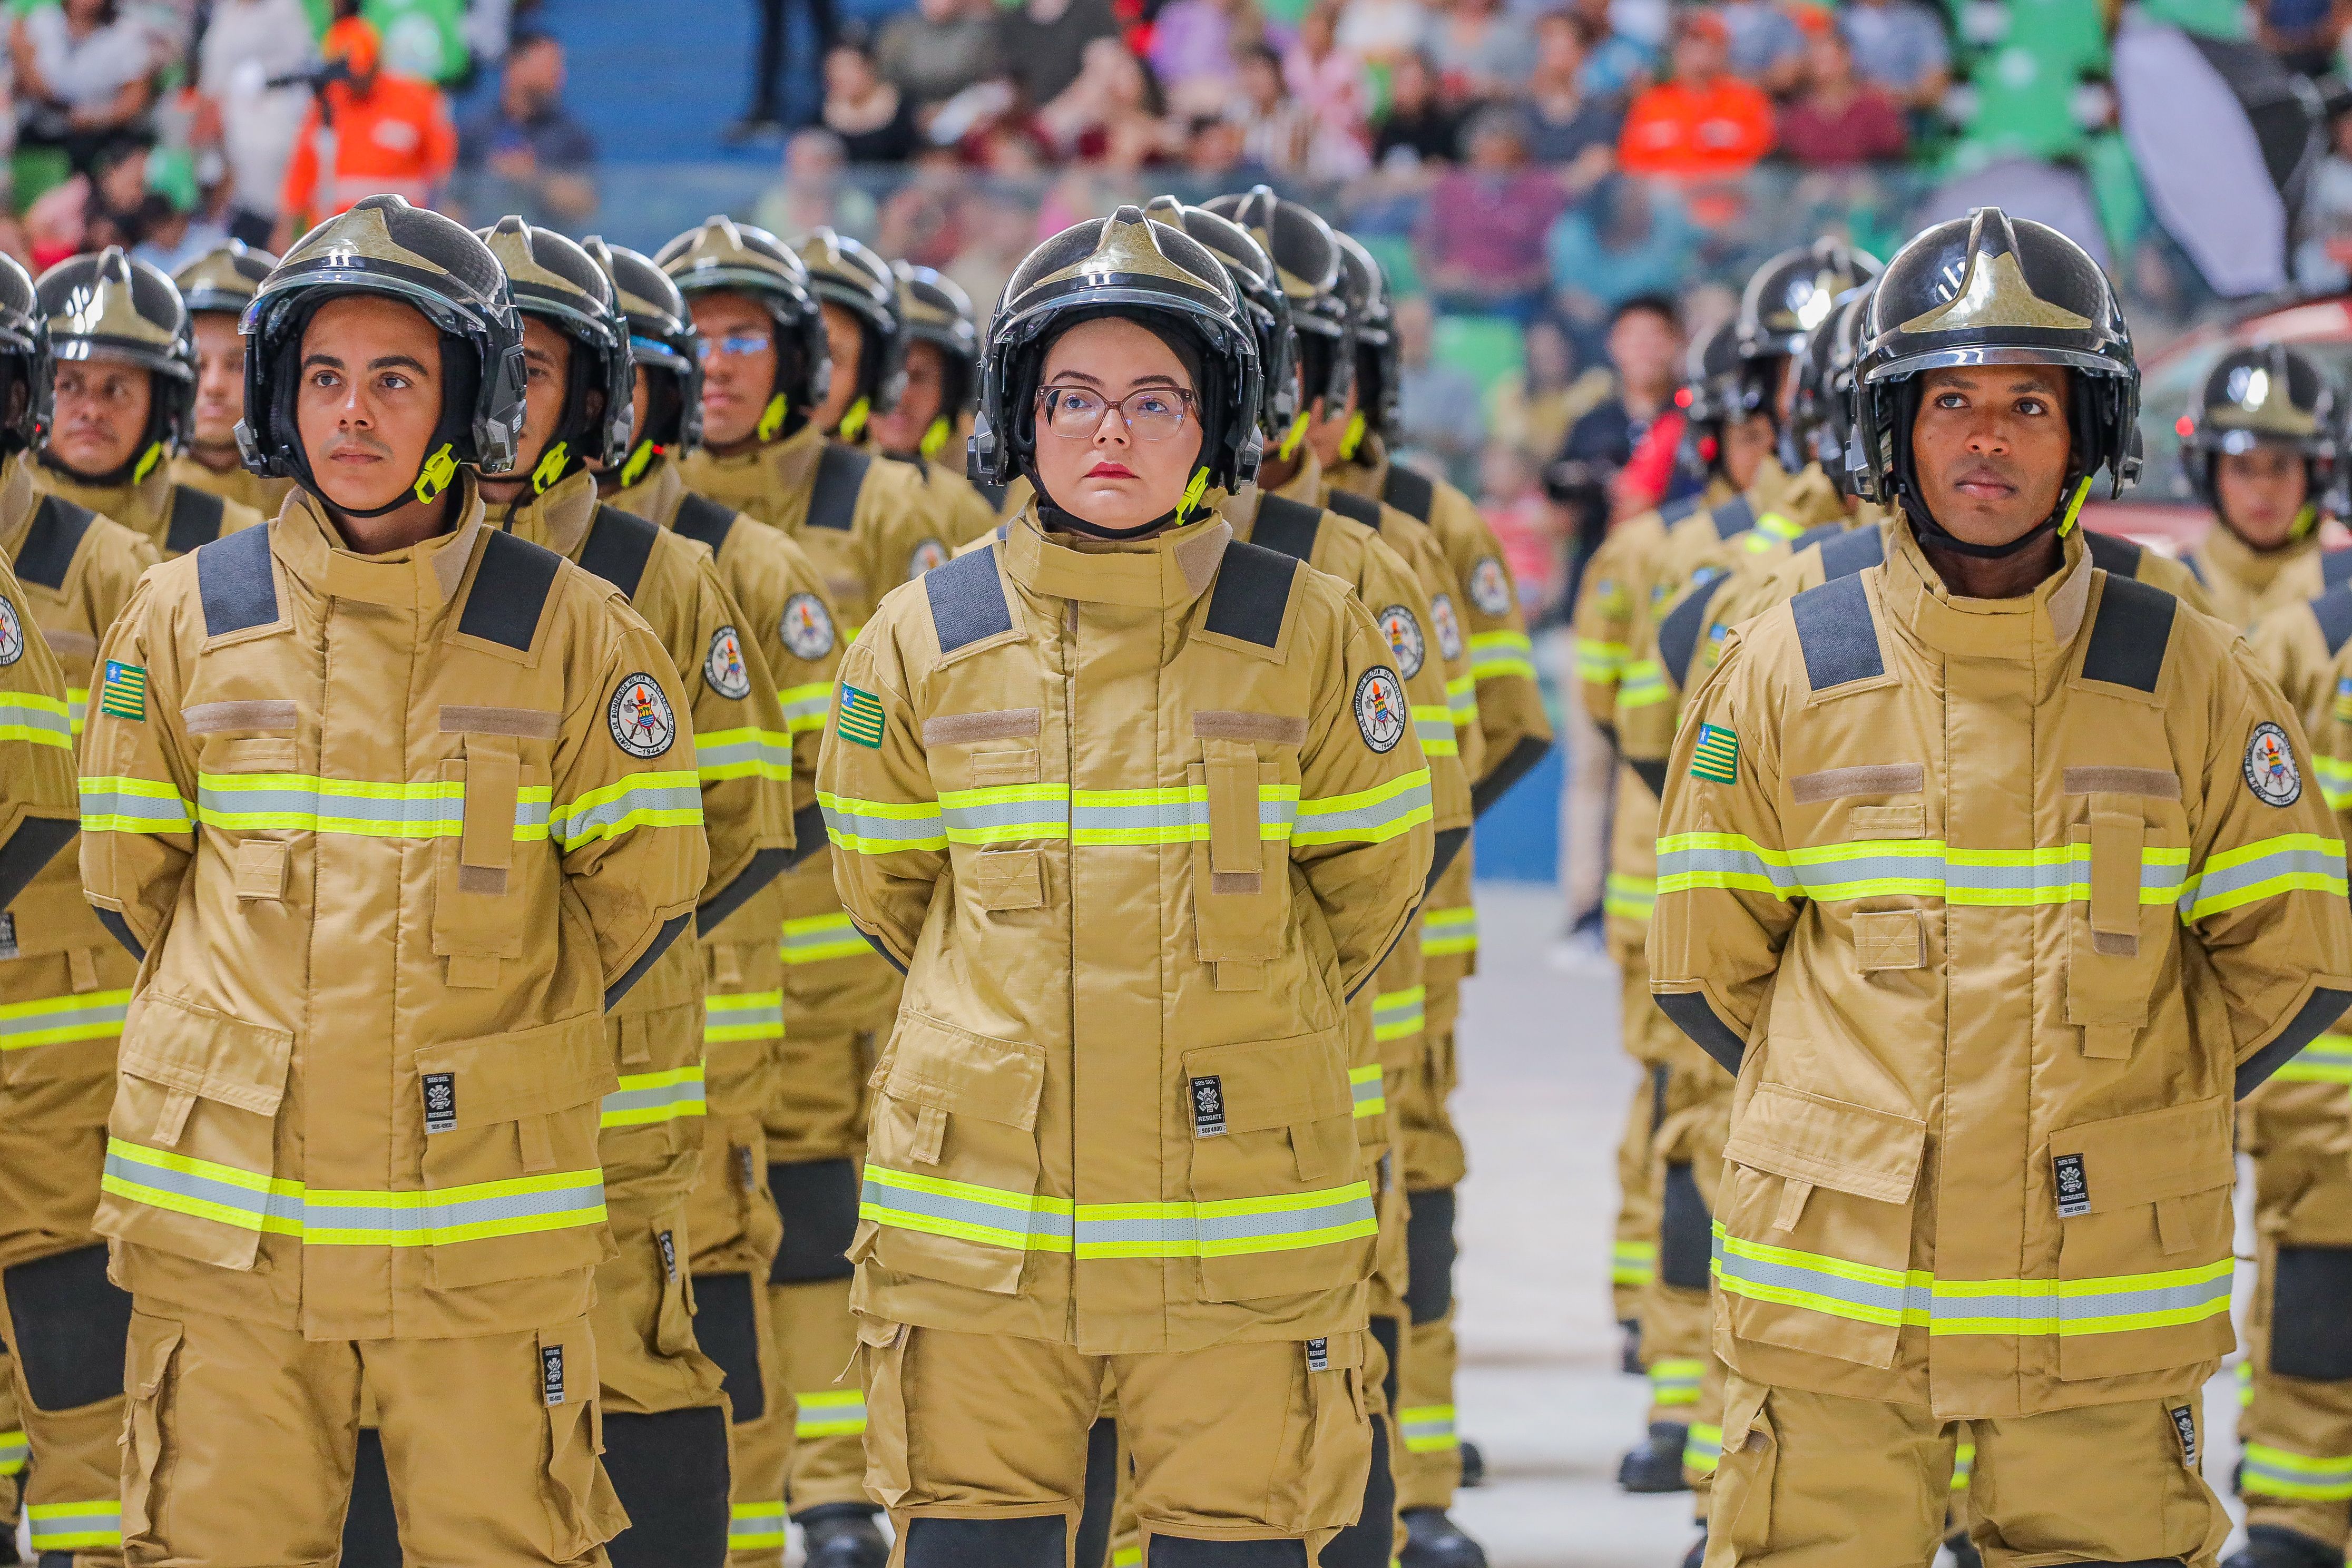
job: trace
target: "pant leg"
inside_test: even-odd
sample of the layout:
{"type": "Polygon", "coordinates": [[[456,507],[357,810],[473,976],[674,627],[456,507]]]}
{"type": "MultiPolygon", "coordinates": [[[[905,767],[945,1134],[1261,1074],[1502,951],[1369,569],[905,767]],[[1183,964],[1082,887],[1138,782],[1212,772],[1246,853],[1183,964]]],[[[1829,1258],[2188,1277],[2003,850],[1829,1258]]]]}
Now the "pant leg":
{"type": "Polygon", "coordinates": [[[15,1361],[0,1346],[0,1535],[13,1541],[21,1517],[22,1489],[30,1446],[20,1417],[15,1361]]]}
{"type": "Polygon", "coordinates": [[[604,1568],[604,1543],[629,1524],[598,1458],[604,1426],[596,1346],[587,1317],[530,1331],[448,1340],[374,1341],[357,1347],[367,1385],[373,1395],[404,1557],[416,1564],[465,1563],[470,1568],[604,1568]]]}
{"type": "Polygon", "coordinates": [[[1703,1311],[1704,1337],[1694,1357],[1698,1372],[1698,1398],[1689,1414],[1684,1459],[1685,1477],[1693,1490],[1699,1519],[1706,1519],[1713,1477],[1720,1454],[1727,1373],[1714,1344],[1714,1327],[1721,1298],[1711,1279],[1712,1213],[1719,1204],[1734,1082],[1710,1064],[1685,1064],[1675,1076],[1700,1097],[1682,1116],[1679,1125],[1662,1136],[1662,1157],[1686,1160],[1691,1193],[1677,1187],[1675,1204],[1675,1271],[1679,1279],[1705,1272],[1709,1282],[1698,1303],[1703,1311]]]}
{"type": "Polygon", "coordinates": [[[1855,1568],[1857,1564],[1921,1566],[1931,1562],[1940,1542],[1956,1437],[1926,1409],[1749,1384],[1734,1373],[1727,1383],[1723,1458],[1716,1476],[1709,1517],[1705,1568],[1768,1563],[1770,1568],[1855,1568]]]}
{"type": "Polygon", "coordinates": [[[1568,919],[1572,923],[1601,910],[1604,875],[1607,868],[1612,785],[1618,767],[1614,749],[1580,703],[1569,703],[1567,707],[1568,784],[1562,798],[1561,879],[1568,919]]]}
{"type": "MultiPolygon", "coordinates": [[[[362,1367],[357,1347],[343,1342],[307,1342],[299,1331],[143,1302],[131,1319],[126,1368],[128,1406],[122,1428],[122,1529],[126,1560],[139,1568],[215,1568],[223,1564],[325,1564],[338,1553],[359,1426],[362,1367]]],[[[449,1430],[446,1408],[438,1436],[446,1447],[449,1430]]]]}
{"type": "MultiPolygon", "coordinates": [[[[1619,1322],[1638,1321],[1643,1295],[1655,1267],[1658,1202],[1652,1173],[1651,1145],[1663,1113],[1664,1065],[1636,1056],[1643,1073],[1631,1096],[1616,1160],[1620,1195],[1613,1233],[1610,1272],[1612,1314],[1619,1322]]],[[[1648,993],[1646,964],[1628,965],[1622,973],[1621,1008],[1625,1018],[1654,1007],[1648,993]]],[[[1637,1042],[1631,1027],[1624,1032],[1629,1049],[1637,1042]]]]}
{"type": "Polygon", "coordinates": [[[777,1336],[786,1348],[793,1408],[793,1453],[786,1492],[791,1512],[796,1516],[813,1508],[845,1503],[871,1504],[864,1489],[864,1441],[868,1416],[855,1363],[856,1323],[849,1309],[850,1279],[844,1279],[782,1287],[770,1292],[779,1321],[777,1336]]]}
{"type": "Polygon", "coordinates": [[[1395,1457],[1400,1510],[1448,1508],[1461,1479],[1461,1451],[1455,1423],[1454,1384],[1456,1358],[1453,1321],[1455,1266],[1454,1187],[1466,1173],[1466,1156],[1447,1104],[1455,1079],[1455,1032],[1450,1022],[1428,1029],[1424,1069],[1406,1093],[1399,1122],[1405,1184],[1410,1205],[1408,1308],[1411,1322],[1405,1339],[1397,1417],[1403,1442],[1395,1457]]]}
{"type": "Polygon", "coordinates": [[[80,1247],[13,1263],[0,1276],[0,1342],[8,1347],[22,1396],[19,1414],[32,1462],[25,1471],[24,1498],[36,1552],[73,1552],[83,1568],[110,1568],[121,1562],[121,1510],[123,1354],[131,1317],[131,1298],[107,1279],[107,1248],[94,1238],[80,1247]]]}
{"type": "Polygon", "coordinates": [[[2190,1568],[2211,1568],[2231,1530],[2230,1517],[2201,1475],[2204,1424],[2200,1391],[2189,1385],[2177,1397],[2089,1406],[2014,1418],[1973,1420],[1968,1425],[1976,1450],[1969,1491],[1973,1537],[1990,1568],[2042,1568],[2047,1564],[2176,1560],[2190,1568]],[[2179,1421],[2190,1423],[2194,1453],[2184,1444],[2179,1421]]]}

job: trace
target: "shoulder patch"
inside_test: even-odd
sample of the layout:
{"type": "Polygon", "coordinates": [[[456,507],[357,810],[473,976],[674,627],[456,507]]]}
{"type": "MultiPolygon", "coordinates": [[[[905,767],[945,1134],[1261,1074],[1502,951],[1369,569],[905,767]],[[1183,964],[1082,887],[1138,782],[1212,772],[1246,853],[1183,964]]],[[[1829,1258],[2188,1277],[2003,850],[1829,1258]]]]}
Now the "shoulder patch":
{"type": "Polygon", "coordinates": [[[100,712],[131,721],[144,722],[149,676],[144,668],[110,659],[103,667],[100,702],[100,712]]]}
{"type": "Polygon", "coordinates": [[[1858,575],[1847,575],[1797,595],[1790,605],[1811,688],[1815,693],[1885,675],[1885,668],[1874,616],[1864,583],[1858,575]]]}
{"type": "Polygon", "coordinates": [[[1302,561],[1309,560],[1321,526],[1322,510],[1287,498],[1268,494],[1263,496],[1249,542],[1257,546],[1302,561]]]}
{"type": "MultiPolygon", "coordinates": [[[[2141,546],[2122,536],[2084,529],[2084,547],[2094,564],[2116,576],[2137,580],[2145,552],[2141,546]]],[[[2184,557],[2183,562],[2202,585],[2204,578],[2191,559],[2184,557]]]]}
{"type": "Polygon", "coordinates": [[[674,520],[675,531],[707,546],[716,554],[720,551],[740,513],[701,495],[689,491],[682,499],[674,520]]]}
{"type": "Polygon", "coordinates": [[[642,576],[661,530],[648,521],[615,508],[599,504],[577,563],[584,570],[612,584],[633,602],[642,576]]]}
{"type": "Polygon", "coordinates": [[[53,589],[61,589],[96,513],[52,495],[43,495],[14,565],[20,580],[53,589]]]}
{"type": "Polygon", "coordinates": [[[638,670],[621,679],[608,702],[608,727],[614,742],[625,752],[640,759],[653,759],[667,752],[677,735],[677,719],[668,700],[651,673],[638,670]]]}
{"type": "Polygon", "coordinates": [[[1432,617],[1442,658],[1449,663],[1461,659],[1465,646],[1458,613],[1449,594],[1440,592],[1432,598],[1432,617]]]}
{"type": "Polygon", "coordinates": [[[1327,499],[1327,508],[1378,531],[1381,526],[1381,504],[1374,500],[1336,487],[1331,489],[1327,499]]]}
{"type": "Polygon", "coordinates": [[[271,529],[267,525],[242,531],[203,546],[195,552],[199,593],[208,637],[216,637],[273,623],[279,618],[270,553],[271,529]]]}
{"type": "Polygon", "coordinates": [[[1283,623],[1300,562],[1297,558],[1246,542],[1235,541],[1226,545],[1202,626],[1203,630],[1272,649],[1279,644],[1283,623]]]}
{"type": "Polygon", "coordinates": [[[1399,602],[1383,607],[1375,616],[1398,662],[1403,679],[1410,680],[1418,675],[1425,663],[1426,637],[1412,607],[1399,602]]]}
{"type": "Polygon", "coordinates": [[[2338,586],[2311,601],[2309,606],[2330,658],[2340,652],[2347,641],[2352,641],[2352,588],[2338,586]]]}
{"type": "Polygon", "coordinates": [[[740,700],[750,693],[750,677],[736,626],[726,624],[713,633],[703,665],[704,680],[713,691],[729,700],[740,700]]]}
{"type": "Polygon", "coordinates": [[[1508,576],[1496,556],[1486,555],[1474,562],[1465,584],[1465,590],[1475,607],[1489,619],[1506,617],[1511,606],[1512,592],[1508,576]]]}
{"type": "Polygon", "coordinates": [[[2122,686],[2153,695],[2158,684],[2179,603],[2172,595],[2130,578],[2110,574],[2088,635],[2081,668],[2081,679],[2122,686]]]}
{"type": "Polygon", "coordinates": [[[1656,638],[1660,662],[1677,687],[1686,689],[1688,674],[1713,602],[1730,580],[1728,574],[1713,576],[1688,594],[1658,627],[1656,638]]]}
{"type": "Polygon", "coordinates": [[[950,552],[942,541],[935,537],[927,537],[919,542],[909,553],[906,572],[906,580],[911,581],[937,569],[950,558],[950,552]]]}
{"type": "Polygon", "coordinates": [[[1872,526],[1847,531],[1822,544],[1821,552],[1825,581],[1853,575],[1885,563],[1885,536],[1883,527],[1872,526]]]}
{"type": "Polygon", "coordinates": [[[884,737],[887,714],[878,699],[873,694],[845,683],[841,688],[841,701],[835,729],[844,738],[871,749],[878,749],[884,737]]]}
{"type": "Polygon", "coordinates": [[[941,655],[1013,629],[1010,607],[999,572],[996,551],[991,548],[955,557],[920,577],[929,607],[941,655]]]}
{"type": "Polygon", "coordinates": [[[2302,784],[2300,772],[2284,730],[2275,722],[2265,721],[2257,724],[2249,738],[2243,762],[2243,777],[2250,791],[2264,804],[2279,809],[2289,806],[2301,797],[2302,784]]]}
{"type": "Polygon", "coordinates": [[[1705,492],[1700,491],[1663,503],[1657,510],[1662,522],[1669,528],[1692,515],[1700,509],[1705,492]]]}
{"type": "Polygon", "coordinates": [[[1402,687],[1395,672],[1384,666],[1374,666],[1360,677],[1355,690],[1353,707],[1360,731],[1367,746],[1376,753],[1385,753],[1394,749],[1408,729],[1408,709],[1402,687]]]}
{"type": "Polygon", "coordinates": [[[1382,500],[1385,503],[1423,522],[1428,522],[1433,510],[1435,485],[1428,477],[1392,460],[1388,467],[1384,479],[1382,500]]]}
{"type": "MultiPolygon", "coordinates": [[[[565,562],[551,552],[505,531],[490,531],[487,535],[457,628],[458,633],[526,653],[531,647],[550,592],[565,562]]],[[[265,531],[251,529],[212,549],[230,547],[248,535],[265,531]]]]}
{"type": "Polygon", "coordinates": [[[780,636],[789,652],[805,662],[822,658],[833,649],[836,635],[833,618],[821,597],[812,592],[800,592],[788,596],[781,613],[780,636]]]}
{"type": "Polygon", "coordinates": [[[21,658],[26,647],[23,619],[16,605],[4,596],[0,596],[0,667],[11,666],[21,658]]]}
{"type": "Polygon", "coordinates": [[[2321,561],[2323,583],[2326,588],[2332,589],[2340,586],[2352,578],[2352,546],[2343,549],[2323,552],[2321,561]]]}
{"type": "Polygon", "coordinates": [[[828,442],[820,453],[804,526],[846,532],[851,531],[858,498],[872,461],[864,454],[839,443],[828,442]]]}
{"type": "Polygon", "coordinates": [[[1728,540],[1747,531],[1755,525],[1756,518],[1754,509],[1745,495],[1740,495],[1715,509],[1709,516],[1719,540],[1728,540]]]}
{"type": "Polygon", "coordinates": [[[1738,742],[1736,731],[1727,727],[1701,722],[1689,773],[1692,777],[1704,781],[1732,784],[1738,784],[1738,742]]]}
{"type": "Polygon", "coordinates": [[[167,554],[185,554],[220,538],[226,506],[222,497],[182,484],[175,484],[173,502],[164,546],[167,554]]]}

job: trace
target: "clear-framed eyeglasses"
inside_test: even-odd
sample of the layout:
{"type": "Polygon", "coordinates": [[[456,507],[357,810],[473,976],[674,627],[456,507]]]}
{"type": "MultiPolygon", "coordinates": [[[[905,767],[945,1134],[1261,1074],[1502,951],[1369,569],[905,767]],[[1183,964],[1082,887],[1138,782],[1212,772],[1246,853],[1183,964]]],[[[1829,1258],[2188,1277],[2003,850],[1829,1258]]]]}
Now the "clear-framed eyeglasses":
{"type": "Polygon", "coordinates": [[[1128,431],[1139,441],[1156,442],[1172,438],[1182,427],[1195,399],[1192,392],[1171,387],[1146,387],[1112,400],[1100,392],[1083,386],[1050,385],[1039,388],[1036,398],[1046,427],[1057,437],[1071,439],[1089,439],[1099,426],[1107,409],[1117,408],[1128,431]]]}

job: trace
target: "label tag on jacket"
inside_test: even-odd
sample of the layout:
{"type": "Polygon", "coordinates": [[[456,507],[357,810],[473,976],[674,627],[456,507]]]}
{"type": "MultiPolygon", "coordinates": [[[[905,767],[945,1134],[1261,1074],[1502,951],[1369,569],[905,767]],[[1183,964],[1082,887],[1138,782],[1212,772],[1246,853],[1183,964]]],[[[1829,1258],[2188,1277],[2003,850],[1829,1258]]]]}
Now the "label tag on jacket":
{"type": "Polygon", "coordinates": [[[565,1403],[564,1349],[561,1344],[541,1347],[543,1398],[545,1405],[553,1406],[565,1403]]]}
{"type": "Polygon", "coordinates": [[[675,1281],[677,1277],[676,1251],[673,1232],[666,1229],[657,1234],[657,1245],[663,1262],[666,1277],[668,1280],[675,1281]]]}
{"type": "Polygon", "coordinates": [[[756,1191],[760,1184],[757,1167],[757,1156],[755,1151],[748,1146],[740,1146],[737,1152],[741,1180],[746,1192],[756,1191]]]}
{"type": "Polygon", "coordinates": [[[422,1080],[425,1101],[425,1126],[428,1135],[454,1131],[457,1125],[454,1080],[454,1073],[436,1072],[423,1074],[422,1080]]]}
{"type": "Polygon", "coordinates": [[[1194,1126],[1196,1137],[1222,1136],[1226,1131],[1225,1110],[1223,1098],[1221,1075],[1193,1076],[1190,1081],[1194,1126]]]}
{"type": "Polygon", "coordinates": [[[1329,1370],[1328,1338],[1316,1338],[1305,1342],[1307,1367],[1310,1373],[1320,1373],[1329,1370]]]}
{"type": "Polygon", "coordinates": [[[19,955],[15,920],[13,911],[0,911],[0,959],[14,959],[19,955]]]}
{"type": "Polygon", "coordinates": [[[2084,1155],[2077,1153],[2053,1156],[2053,1163],[2058,1215],[2062,1217],[2076,1217],[2091,1212],[2084,1155]]]}
{"type": "Polygon", "coordinates": [[[2169,1409],[2168,1414],[2181,1447],[2184,1466],[2194,1470],[2199,1464],[2198,1436],[2193,1408],[2188,1405],[2169,1409]]]}

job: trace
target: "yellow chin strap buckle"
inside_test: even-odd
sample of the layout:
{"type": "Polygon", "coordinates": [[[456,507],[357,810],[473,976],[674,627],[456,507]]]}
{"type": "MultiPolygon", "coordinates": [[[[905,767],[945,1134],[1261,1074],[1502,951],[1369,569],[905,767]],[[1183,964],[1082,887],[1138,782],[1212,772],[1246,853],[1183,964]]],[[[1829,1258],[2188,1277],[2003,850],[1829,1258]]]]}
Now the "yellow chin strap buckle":
{"type": "Polygon", "coordinates": [[[1339,444],[1339,451],[1341,460],[1351,460],[1359,450],[1367,430],[1367,420],[1362,411],[1359,410],[1350,416],[1339,444]]]}
{"type": "Polygon", "coordinates": [[[550,447],[533,470],[532,486],[534,494],[542,494],[562,476],[568,458],[568,444],[559,440],[550,447]]]}
{"type": "Polygon", "coordinates": [[[150,445],[141,456],[133,470],[131,481],[134,485],[143,481],[161,460],[165,449],[160,441],[150,445]]]}
{"type": "Polygon", "coordinates": [[[845,411],[837,427],[837,436],[845,442],[855,442],[866,426],[870,413],[870,400],[861,395],[845,411]]]}
{"type": "Polygon", "coordinates": [[[755,431],[757,437],[763,442],[773,439],[786,418],[789,405],[788,399],[779,392],[772,397],[761,414],[755,431]]]}
{"type": "Polygon", "coordinates": [[[2316,506],[2307,503],[2298,511],[2291,531],[2291,538],[2300,540],[2308,536],[2316,527],[2319,516],[2316,506]]]}
{"type": "Polygon", "coordinates": [[[932,458],[946,446],[952,435],[952,426],[945,416],[936,417],[926,430],[919,444],[920,454],[927,458],[932,458]]]}
{"type": "Polygon", "coordinates": [[[429,504],[446,490],[457,475],[457,466],[454,458],[452,446],[446,442],[427,459],[413,489],[418,501],[429,504]]]}
{"type": "Polygon", "coordinates": [[[621,470],[619,477],[622,487],[628,488],[637,483],[659,449],[653,442],[647,440],[637,443],[621,470]]]}
{"type": "Polygon", "coordinates": [[[2081,510],[2086,500],[2092,482],[2091,477],[2086,475],[2079,483],[2057,531],[2058,537],[2064,538],[2074,529],[2081,510]]]}
{"type": "Polygon", "coordinates": [[[1204,466],[1197,468],[1175,511],[1174,521],[1175,526],[1181,526],[1189,521],[1191,512],[1199,504],[1207,486],[1208,471],[1204,466]]]}
{"type": "Polygon", "coordinates": [[[1307,416],[1303,411],[1296,416],[1278,447],[1278,458],[1286,463],[1294,458],[1308,426],[1307,416]]]}

